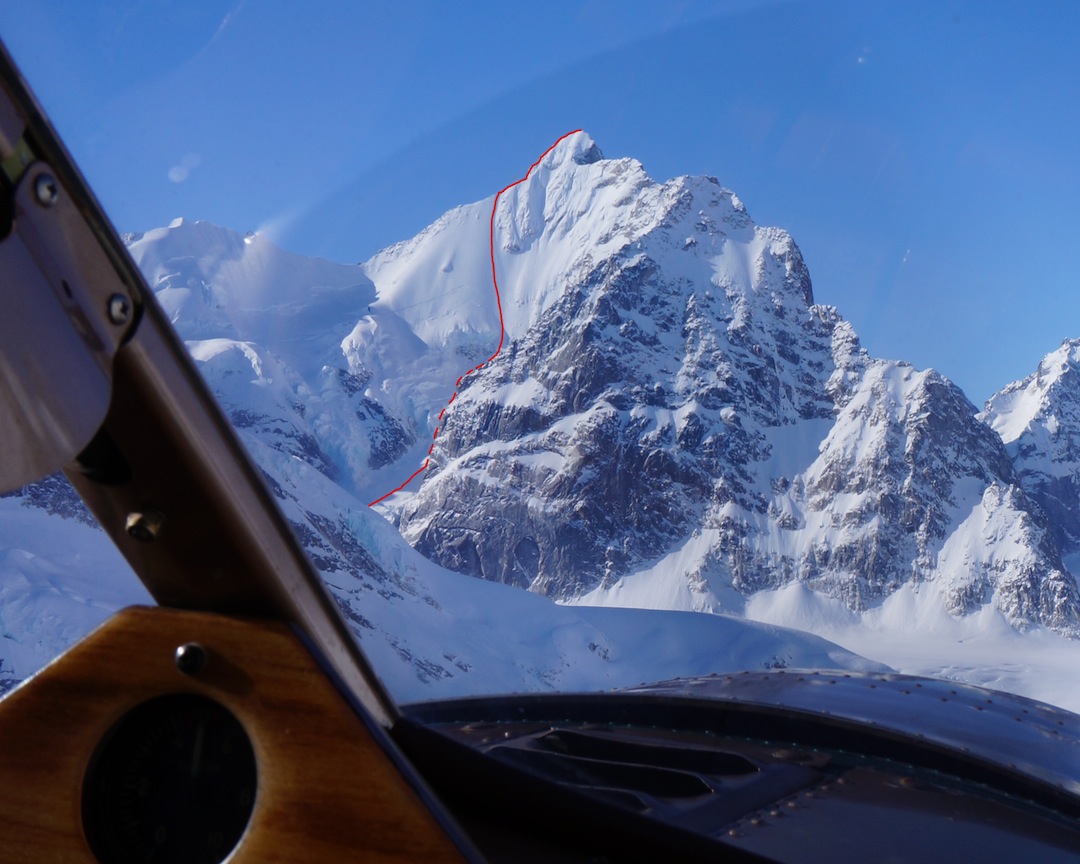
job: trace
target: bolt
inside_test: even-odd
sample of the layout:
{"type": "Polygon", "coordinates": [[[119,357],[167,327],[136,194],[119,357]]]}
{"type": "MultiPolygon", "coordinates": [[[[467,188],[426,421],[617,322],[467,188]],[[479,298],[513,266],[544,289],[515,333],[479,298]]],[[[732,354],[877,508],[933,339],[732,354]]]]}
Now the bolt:
{"type": "Polygon", "coordinates": [[[138,541],[147,542],[154,540],[160,533],[165,523],[164,515],[156,511],[147,511],[143,512],[132,512],[127,516],[125,528],[129,536],[138,541]]]}
{"type": "Polygon", "coordinates": [[[175,663],[178,670],[184,675],[197,675],[205,668],[207,661],[207,655],[205,649],[197,643],[189,642],[178,647],[175,652],[175,663]]]}
{"type": "Polygon", "coordinates": [[[130,300],[125,294],[119,293],[112,294],[108,301],[108,316],[111,322],[115,325],[121,325],[125,324],[130,320],[132,309],[132,305],[130,300]]]}
{"type": "Polygon", "coordinates": [[[37,200],[42,207],[51,207],[59,200],[59,187],[56,181],[50,174],[43,173],[38,175],[34,182],[34,190],[37,200]]]}

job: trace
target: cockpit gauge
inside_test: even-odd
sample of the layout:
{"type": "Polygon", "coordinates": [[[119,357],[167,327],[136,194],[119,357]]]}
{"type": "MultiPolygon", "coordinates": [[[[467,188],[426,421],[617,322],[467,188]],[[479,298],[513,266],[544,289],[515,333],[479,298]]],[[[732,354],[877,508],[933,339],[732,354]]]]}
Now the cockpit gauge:
{"type": "Polygon", "coordinates": [[[221,864],[239,843],[253,811],[257,785],[256,761],[251,743],[239,721],[217,701],[198,695],[187,693],[158,696],[135,707],[122,717],[104,737],[89,765],[83,788],[83,825],[89,844],[102,864],[221,864]]]}

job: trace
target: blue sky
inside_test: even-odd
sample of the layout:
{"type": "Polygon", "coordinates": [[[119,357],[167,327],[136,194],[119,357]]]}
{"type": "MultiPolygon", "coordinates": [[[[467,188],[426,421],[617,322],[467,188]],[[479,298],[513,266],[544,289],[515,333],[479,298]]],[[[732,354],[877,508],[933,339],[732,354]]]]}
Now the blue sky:
{"type": "Polygon", "coordinates": [[[516,178],[559,134],[583,126],[608,156],[634,156],[659,180],[685,173],[711,174],[738,193],[757,222],[789,229],[808,260],[818,301],[839,306],[873,354],[935,367],[961,385],[977,405],[1001,385],[1032,372],[1039,359],[1067,337],[1080,337],[1080,289],[1073,265],[1080,195],[1080,4],[1065,2],[990,3],[937,0],[930,2],[641,2],[589,0],[527,4],[451,2],[286,2],[282,0],[115,2],[43,1],[0,6],[0,32],[121,232],[147,230],[181,215],[244,230],[265,230],[289,250],[353,262],[420,230],[448,208],[492,194],[516,178]]]}

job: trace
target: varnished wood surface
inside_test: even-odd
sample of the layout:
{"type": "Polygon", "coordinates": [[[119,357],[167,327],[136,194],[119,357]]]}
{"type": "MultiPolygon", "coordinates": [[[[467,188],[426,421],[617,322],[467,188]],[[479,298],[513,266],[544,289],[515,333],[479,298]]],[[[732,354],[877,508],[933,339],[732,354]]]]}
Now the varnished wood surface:
{"type": "Polygon", "coordinates": [[[96,862],[82,831],[81,798],[85,767],[104,733],[129,709],[152,697],[172,693],[196,693],[217,700],[238,718],[252,740],[258,766],[258,789],[252,821],[228,864],[264,864],[268,862],[436,862],[464,860],[442,828],[293,633],[281,624],[245,621],[206,613],[137,608],[123,611],[0,702],[0,862],[96,862]],[[210,655],[206,669],[194,677],[179,673],[173,660],[176,647],[192,640],[202,645],[210,655]]]}

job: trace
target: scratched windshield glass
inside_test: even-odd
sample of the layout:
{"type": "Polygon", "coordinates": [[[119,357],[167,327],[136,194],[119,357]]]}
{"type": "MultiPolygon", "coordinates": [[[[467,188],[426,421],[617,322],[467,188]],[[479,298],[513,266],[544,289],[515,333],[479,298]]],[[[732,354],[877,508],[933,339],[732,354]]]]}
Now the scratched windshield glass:
{"type": "MultiPolygon", "coordinates": [[[[1071,265],[1078,187],[1080,69],[1074,55],[1080,13],[1058,3],[988,8],[984,3],[702,2],[669,5],[566,0],[539,10],[414,3],[321,5],[317,13],[277,2],[25,4],[0,10],[0,31],[196,362],[273,488],[296,533],[393,696],[403,702],[502,692],[602,689],[748,668],[881,669],[952,678],[1080,708],[1074,670],[1080,657],[1080,490],[1075,479],[1080,449],[1080,299],[1071,265]]],[[[23,678],[114,608],[147,598],[64,482],[53,478],[0,501],[5,681],[23,678]]]]}

